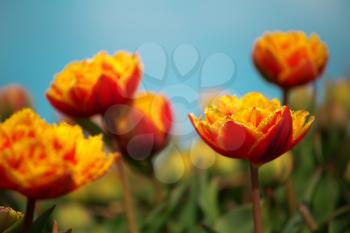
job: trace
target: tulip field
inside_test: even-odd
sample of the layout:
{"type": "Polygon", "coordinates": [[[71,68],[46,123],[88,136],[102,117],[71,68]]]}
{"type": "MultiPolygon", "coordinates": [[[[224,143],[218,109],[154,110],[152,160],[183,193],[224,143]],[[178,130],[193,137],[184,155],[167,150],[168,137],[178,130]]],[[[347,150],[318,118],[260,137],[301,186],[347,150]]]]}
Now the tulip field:
{"type": "MultiPolygon", "coordinates": [[[[64,64],[48,77],[44,92],[37,93],[13,76],[0,85],[0,233],[256,233],[350,233],[350,74],[345,73],[339,78],[329,77],[328,69],[331,63],[333,45],[314,28],[310,34],[307,30],[290,28],[283,30],[267,28],[258,34],[241,57],[249,57],[250,67],[246,69],[255,74],[256,80],[246,80],[240,75],[221,85],[211,88],[204,86],[195,91],[196,100],[184,111],[177,99],[181,92],[190,92],[192,83],[183,77],[177,84],[158,79],[148,83],[150,59],[142,52],[132,50],[126,45],[114,50],[102,46],[97,52],[84,56],[65,60],[64,64]],[[228,85],[245,82],[248,88],[238,92],[228,85]],[[52,114],[48,116],[37,101],[45,101],[52,114]],[[253,81],[277,92],[270,92],[248,83],[253,81]],[[182,84],[179,92],[176,86],[182,84]]],[[[186,50],[186,57],[197,51],[189,46],[184,46],[172,55],[181,76],[191,60],[175,60],[186,50]]],[[[212,75],[215,66],[223,70],[229,56],[220,54],[222,60],[209,68],[193,63],[193,71],[187,70],[189,76],[196,73],[196,67],[212,75]]],[[[159,46],[146,47],[151,54],[159,52],[159,46]]],[[[214,75],[225,75],[225,71],[214,75]]]]}

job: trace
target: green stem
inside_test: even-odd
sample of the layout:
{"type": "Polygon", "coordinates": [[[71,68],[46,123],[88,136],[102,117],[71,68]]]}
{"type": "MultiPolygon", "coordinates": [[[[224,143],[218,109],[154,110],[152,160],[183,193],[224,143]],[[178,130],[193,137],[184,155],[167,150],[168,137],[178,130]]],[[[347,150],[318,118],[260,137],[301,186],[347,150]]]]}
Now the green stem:
{"type": "Polygon", "coordinates": [[[263,228],[262,223],[261,212],[260,199],[259,180],[258,167],[256,167],[252,164],[250,164],[251,176],[251,189],[252,195],[253,213],[254,223],[255,233],[263,233],[263,228]]]}
{"type": "Polygon", "coordinates": [[[35,209],[36,201],[37,200],[28,198],[27,201],[26,212],[25,212],[23,228],[23,233],[31,233],[31,231],[33,220],[35,209]]]}
{"type": "Polygon", "coordinates": [[[124,206],[126,214],[128,226],[128,232],[131,233],[138,233],[138,229],[134,210],[132,195],[130,189],[128,180],[122,158],[121,158],[116,161],[120,178],[120,179],[124,194],[123,197],[124,206]]]}
{"type": "Polygon", "coordinates": [[[283,105],[288,105],[289,90],[288,89],[284,89],[282,90],[283,94],[283,105]]]}

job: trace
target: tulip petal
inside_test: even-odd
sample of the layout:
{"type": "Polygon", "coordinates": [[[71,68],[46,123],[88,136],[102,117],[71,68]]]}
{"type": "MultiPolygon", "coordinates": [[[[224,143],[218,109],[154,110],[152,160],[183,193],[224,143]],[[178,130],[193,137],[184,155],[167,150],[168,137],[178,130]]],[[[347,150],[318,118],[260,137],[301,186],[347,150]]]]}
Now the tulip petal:
{"type": "Polygon", "coordinates": [[[312,60],[308,59],[303,59],[298,65],[294,67],[289,69],[288,72],[282,74],[280,78],[281,82],[282,85],[283,83],[283,86],[295,86],[305,84],[314,79],[317,77],[316,71],[313,63],[312,60]]]}
{"type": "Polygon", "coordinates": [[[248,153],[250,149],[250,146],[254,143],[256,139],[253,135],[254,135],[248,128],[233,121],[227,121],[222,127],[219,132],[220,132],[217,140],[221,148],[225,151],[225,156],[243,159],[248,159],[248,153]]]}
{"type": "Polygon", "coordinates": [[[141,78],[142,74],[142,70],[141,69],[138,65],[134,70],[130,77],[127,79],[124,92],[123,91],[123,96],[126,97],[130,97],[130,93],[135,93],[140,83],[141,78]]]}
{"type": "Polygon", "coordinates": [[[192,114],[189,114],[189,118],[192,124],[198,133],[205,142],[217,152],[227,157],[245,159],[247,158],[250,145],[255,141],[254,135],[248,128],[233,121],[229,121],[225,122],[221,128],[217,128],[213,127],[214,129],[210,128],[210,126],[202,122],[198,119],[192,114]]]}
{"type": "Polygon", "coordinates": [[[122,91],[117,82],[115,81],[116,77],[114,77],[102,75],[94,86],[92,90],[92,92],[89,98],[87,103],[88,109],[94,109],[94,112],[97,112],[104,113],[107,109],[115,104],[121,104],[125,102],[125,98],[121,95],[122,91]]]}
{"type": "Polygon", "coordinates": [[[253,54],[253,60],[256,67],[264,77],[266,77],[270,79],[276,79],[280,73],[283,69],[283,65],[281,64],[279,60],[276,56],[274,52],[270,49],[266,47],[264,48],[258,45],[254,50],[255,50],[253,54]]]}
{"type": "Polygon", "coordinates": [[[297,111],[292,113],[293,123],[293,133],[291,138],[289,142],[289,148],[291,148],[299,142],[305,135],[311,127],[312,124],[315,118],[312,115],[308,120],[309,114],[309,113],[305,111],[297,111]]]}
{"type": "Polygon", "coordinates": [[[217,134],[212,131],[198,119],[191,113],[188,116],[193,126],[201,138],[211,147],[216,151],[221,154],[225,154],[225,151],[217,145],[217,134]]]}
{"type": "Polygon", "coordinates": [[[75,107],[70,105],[68,102],[60,100],[56,98],[55,98],[47,92],[46,95],[47,98],[52,106],[56,108],[59,111],[63,113],[68,113],[73,116],[79,117],[83,117],[91,115],[91,113],[86,111],[86,109],[82,107],[79,109],[78,109],[75,107]]]}
{"type": "Polygon", "coordinates": [[[275,112],[274,117],[270,120],[275,124],[269,128],[265,135],[258,141],[253,146],[249,152],[250,159],[255,165],[259,165],[270,161],[287,151],[289,139],[292,134],[292,119],[290,111],[288,107],[284,106],[279,110],[275,112]]]}

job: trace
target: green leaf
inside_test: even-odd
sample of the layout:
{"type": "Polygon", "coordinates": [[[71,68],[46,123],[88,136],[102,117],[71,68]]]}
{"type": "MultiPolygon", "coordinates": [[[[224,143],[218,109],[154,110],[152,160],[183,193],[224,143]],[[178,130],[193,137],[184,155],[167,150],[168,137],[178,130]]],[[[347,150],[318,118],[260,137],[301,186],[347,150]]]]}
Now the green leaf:
{"type": "Polygon", "coordinates": [[[200,176],[200,192],[199,205],[205,216],[205,223],[207,224],[212,225],[218,220],[219,216],[219,210],[217,201],[218,199],[218,180],[216,179],[212,179],[208,184],[208,176],[207,172],[200,176]]]}
{"type": "Polygon", "coordinates": [[[299,213],[295,213],[289,220],[286,225],[282,232],[283,233],[298,233],[303,229],[304,225],[303,219],[299,213]]]}
{"type": "Polygon", "coordinates": [[[188,187],[188,182],[183,182],[185,183],[181,183],[169,196],[168,199],[163,202],[163,203],[159,205],[152,211],[143,224],[142,231],[140,232],[147,233],[157,233],[161,231],[162,227],[166,224],[167,220],[171,217],[171,215],[179,204],[179,202],[184,193],[188,187]]]}
{"type": "Polygon", "coordinates": [[[321,169],[317,169],[311,177],[308,182],[308,184],[306,189],[304,193],[303,200],[306,204],[310,204],[311,200],[312,200],[318,185],[322,175],[322,171],[321,169]]]}
{"type": "Polygon", "coordinates": [[[23,217],[20,221],[18,221],[9,228],[4,231],[3,233],[21,233],[23,228],[23,219],[24,221],[23,217]]]}
{"type": "Polygon", "coordinates": [[[179,215],[180,215],[180,220],[182,227],[181,231],[178,232],[194,232],[194,230],[192,229],[195,225],[197,221],[198,211],[198,207],[197,202],[199,195],[199,175],[196,170],[196,172],[191,178],[190,194],[189,197],[184,205],[184,208],[180,209],[182,210],[179,215]]]}
{"type": "MultiPolygon", "coordinates": [[[[214,229],[218,232],[223,233],[233,233],[231,232],[240,233],[250,233],[254,232],[253,214],[251,205],[244,205],[246,206],[241,206],[234,209],[225,215],[221,217],[219,221],[216,224],[214,229]]],[[[262,205],[262,215],[263,225],[265,232],[271,232],[271,227],[269,223],[269,220],[266,209],[264,205],[262,205]]]]}
{"type": "Polygon", "coordinates": [[[339,194],[339,184],[335,178],[331,176],[328,175],[323,177],[320,181],[312,201],[312,212],[314,216],[318,222],[323,221],[326,217],[330,215],[336,207],[337,202],[339,194]]]}
{"type": "Polygon", "coordinates": [[[332,221],[329,225],[329,233],[349,233],[350,231],[350,226],[349,215],[343,217],[332,221]]]}
{"type": "Polygon", "coordinates": [[[56,206],[55,205],[45,211],[38,217],[37,217],[33,223],[32,229],[32,233],[42,233],[45,228],[48,224],[51,216],[56,206]]]}
{"type": "MultiPolygon", "coordinates": [[[[34,221],[32,227],[32,233],[42,233],[45,229],[48,223],[55,206],[54,206],[47,210],[34,221]]],[[[23,224],[24,218],[22,218],[21,221],[17,221],[16,223],[2,233],[21,233],[23,230],[23,224]]]]}
{"type": "Polygon", "coordinates": [[[201,226],[204,230],[206,233],[218,233],[218,232],[211,228],[211,227],[204,224],[201,225],[201,226]]]}
{"type": "Polygon", "coordinates": [[[236,208],[232,211],[222,217],[217,223],[215,228],[217,232],[224,233],[229,233],[233,231],[233,229],[238,229],[234,232],[241,233],[250,233],[254,231],[253,224],[252,214],[252,210],[250,206],[242,206],[244,207],[240,207],[236,208]]]}

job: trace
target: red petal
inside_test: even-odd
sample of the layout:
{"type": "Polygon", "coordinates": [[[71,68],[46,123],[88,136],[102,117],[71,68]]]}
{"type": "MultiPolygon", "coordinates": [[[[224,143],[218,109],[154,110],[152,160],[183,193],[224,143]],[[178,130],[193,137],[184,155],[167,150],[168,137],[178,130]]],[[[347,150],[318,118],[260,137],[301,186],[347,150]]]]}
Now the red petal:
{"type": "Polygon", "coordinates": [[[127,98],[126,100],[122,95],[122,90],[115,79],[117,78],[102,75],[99,79],[95,85],[89,98],[88,102],[87,107],[90,111],[91,108],[95,114],[99,113],[103,114],[107,109],[113,105],[118,104],[123,104],[127,102],[127,98]]]}
{"type": "Polygon", "coordinates": [[[268,132],[258,141],[256,143],[251,149],[249,153],[250,159],[255,165],[260,165],[264,163],[268,162],[276,158],[281,155],[288,150],[289,140],[292,134],[292,119],[291,114],[289,108],[286,106],[281,109],[281,110],[277,112],[275,116],[278,120],[274,126],[270,128],[268,132]]]}
{"type": "Polygon", "coordinates": [[[173,123],[173,113],[172,108],[169,101],[166,99],[165,98],[161,113],[161,119],[165,126],[164,129],[165,129],[165,133],[167,133],[171,130],[173,123]]]}
{"type": "MultiPolygon", "coordinates": [[[[46,96],[48,100],[56,109],[65,114],[76,117],[87,117],[92,115],[94,113],[87,111],[84,107],[79,108],[76,108],[70,105],[69,105],[63,101],[57,100],[56,98],[52,97],[46,93],[46,96]]],[[[83,104],[81,105],[83,106],[83,104]]]]}
{"type": "Polygon", "coordinates": [[[217,138],[217,134],[216,134],[213,132],[206,129],[200,125],[197,125],[196,120],[198,123],[198,121],[193,114],[188,114],[190,121],[198,134],[212,149],[219,153],[223,155],[225,154],[225,151],[221,148],[218,145],[217,138]]]}
{"type": "Polygon", "coordinates": [[[225,155],[229,157],[244,159],[247,159],[249,155],[248,153],[251,147],[254,143],[256,139],[249,131],[247,128],[233,121],[227,121],[223,126],[220,131],[218,139],[219,144],[221,148],[225,151],[225,155]]]}
{"type": "Polygon", "coordinates": [[[126,98],[132,98],[138,87],[141,79],[142,72],[139,66],[136,66],[132,74],[128,79],[126,83],[125,89],[123,95],[126,98]]]}

